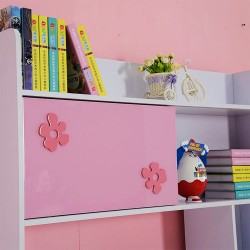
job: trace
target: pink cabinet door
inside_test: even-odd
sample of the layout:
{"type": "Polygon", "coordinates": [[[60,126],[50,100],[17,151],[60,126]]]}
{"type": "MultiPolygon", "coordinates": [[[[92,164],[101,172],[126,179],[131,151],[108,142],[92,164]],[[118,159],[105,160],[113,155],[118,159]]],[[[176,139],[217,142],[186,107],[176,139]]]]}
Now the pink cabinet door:
{"type": "Polygon", "coordinates": [[[82,101],[60,100],[32,98],[24,98],[24,125],[25,147],[25,218],[32,218],[112,210],[157,206],[177,204],[177,179],[176,160],[175,107],[106,103],[82,101]],[[48,148],[44,148],[44,138],[39,133],[41,125],[48,130],[45,144],[48,148]],[[49,122],[47,118],[48,113],[55,114],[58,120],[51,114],[49,122]],[[59,127],[65,129],[63,132],[56,129],[60,122],[59,127]],[[150,171],[158,167],[161,171],[157,172],[150,171]],[[144,168],[144,177],[141,175],[144,168]],[[65,135],[69,136],[68,142],[65,135]],[[64,121],[65,127],[61,126],[64,121]]]}
{"type": "Polygon", "coordinates": [[[35,226],[31,226],[25,227],[25,250],[79,250],[80,246],[79,239],[79,221],[75,222],[59,223],[52,224],[35,226]]]}

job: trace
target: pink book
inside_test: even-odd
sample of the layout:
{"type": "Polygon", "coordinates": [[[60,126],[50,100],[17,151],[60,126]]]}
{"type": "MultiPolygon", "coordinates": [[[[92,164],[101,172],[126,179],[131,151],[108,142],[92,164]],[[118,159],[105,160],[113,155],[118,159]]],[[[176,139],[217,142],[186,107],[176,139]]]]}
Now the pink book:
{"type": "MultiPolygon", "coordinates": [[[[84,86],[76,86],[76,88],[75,92],[89,94],[94,95],[98,95],[98,93],[95,82],[89,67],[80,39],[78,33],[77,28],[75,24],[71,24],[66,26],[67,36],[67,40],[68,58],[70,58],[70,62],[73,69],[74,68],[78,73],[79,81],[79,85],[86,85],[84,86]],[[84,81],[83,81],[79,78],[84,77],[84,81]]],[[[75,81],[73,85],[77,85],[75,81]]],[[[68,69],[69,67],[69,60],[68,62],[68,69]]],[[[70,91],[70,87],[69,85],[69,89],[70,91]]]]}
{"type": "Polygon", "coordinates": [[[207,158],[207,165],[250,165],[250,158],[245,158],[239,157],[237,158],[233,157],[235,158],[226,157],[228,158],[224,157],[219,157],[217,158],[207,158]]]}
{"type": "Polygon", "coordinates": [[[225,157],[225,158],[227,157],[244,158],[249,158],[250,156],[250,149],[223,149],[221,150],[210,150],[207,156],[208,158],[225,157]]]}

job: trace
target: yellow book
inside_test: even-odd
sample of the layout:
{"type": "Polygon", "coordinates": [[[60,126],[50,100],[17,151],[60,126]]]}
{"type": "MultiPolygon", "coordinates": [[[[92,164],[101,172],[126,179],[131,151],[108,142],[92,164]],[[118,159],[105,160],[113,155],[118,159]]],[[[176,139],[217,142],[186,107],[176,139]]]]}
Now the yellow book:
{"type": "Polygon", "coordinates": [[[40,37],[39,35],[40,49],[40,71],[41,87],[41,91],[49,91],[49,74],[48,55],[48,28],[47,17],[45,16],[40,16],[39,14],[39,29],[40,37]]]}
{"type": "Polygon", "coordinates": [[[249,182],[250,180],[250,173],[243,173],[239,174],[233,174],[233,182],[249,182]]]}
{"type": "Polygon", "coordinates": [[[39,30],[38,15],[36,14],[32,14],[32,74],[33,72],[32,81],[32,89],[38,91],[40,91],[41,87],[40,82],[40,68],[39,43],[39,30]]]}
{"type": "Polygon", "coordinates": [[[240,173],[238,174],[243,173],[250,173],[250,166],[246,166],[245,165],[241,166],[232,166],[232,172],[235,173],[240,173]]]}
{"type": "Polygon", "coordinates": [[[59,19],[58,20],[58,59],[59,83],[59,92],[62,92],[67,93],[67,63],[66,44],[66,24],[65,20],[59,19]]]}
{"type": "Polygon", "coordinates": [[[221,166],[206,166],[206,169],[207,173],[240,173],[250,173],[250,165],[231,165],[233,166],[228,165],[225,165],[221,166]]]}
{"type": "Polygon", "coordinates": [[[83,25],[81,25],[77,27],[78,32],[83,48],[85,54],[92,74],[98,91],[98,95],[102,96],[106,96],[106,91],[100,74],[95,58],[85,29],[83,25]]]}

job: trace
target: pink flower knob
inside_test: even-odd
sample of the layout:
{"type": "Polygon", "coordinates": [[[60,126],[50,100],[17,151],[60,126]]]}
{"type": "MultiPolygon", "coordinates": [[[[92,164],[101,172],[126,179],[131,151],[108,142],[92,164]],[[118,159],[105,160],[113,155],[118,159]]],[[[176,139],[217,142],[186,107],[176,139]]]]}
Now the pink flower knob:
{"type": "Polygon", "coordinates": [[[157,194],[162,190],[161,183],[164,183],[167,179],[167,177],[164,169],[160,169],[159,166],[160,165],[156,162],[152,162],[149,167],[149,169],[147,168],[143,168],[141,173],[143,178],[148,179],[148,180],[145,184],[146,188],[151,189],[154,194],[157,194]]]}
{"type": "Polygon", "coordinates": [[[58,143],[63,146],[67,144],[69,140],[69,136],[70,135],[62,133],[66,130],[66,124],[67,123],[63,122],[58,123],[58,118],[56,114],[52,113],[48,113],[47,117],[48,123],[42,123],[39,129],[39,135],[45,138],[43,142],[44,147],[48,149],[48,150],[52,152],[56,150],[57,148],[58,143]]]}

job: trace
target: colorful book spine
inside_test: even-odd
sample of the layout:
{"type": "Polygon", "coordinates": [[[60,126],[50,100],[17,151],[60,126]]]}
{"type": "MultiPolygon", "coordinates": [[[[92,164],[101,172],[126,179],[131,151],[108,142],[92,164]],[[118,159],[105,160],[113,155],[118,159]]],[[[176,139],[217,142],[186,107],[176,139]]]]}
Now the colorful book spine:
{"type": "Polygon", "coordinates": [[[84,89],[84,93],[94,95],[98,95],[98,93],[94,80],[85,55],[83,48],[81,44],[80,38],[77,31],[75,24],[69,24],[71,25],[67,25],[67,37],[68,41],[70,44],[70,52],[73,58],[75,54],[76,60],[77,60],[79,64],[86,83],[84,89]]]}
{"type": "Polygon", "coordinates": [[[224,150],[210,150],[207,156],[208,158],[223,157],[243,158],[249,158],[250,156],[250,149],[226,149],[224,150]]]}
{"type": "Polygon", "coordinates": [[[36,14],[32,14],[32,74],[33,72],[32,79],[32,89],[38,91],[42,90],[41,89],[40,80],[40,58],[39,39],[39,22],[38,15],[36,14]]]}
{"type": "Polygon", "coordinates": [[[235,182],[237,183],[231,182],[208,182],[206,188],[206,190],[215,191],[235,191],[246,190],[250,190],[250,182],[235,182]]]}
{"type": "Polygon", "coordinates": [[[31,9],[23,8],[21,10],[21,14],[22,34],[22,57],[23,77],[23,84],[24,89],[28,90],[32,90],[32,23],[32,14],[31,9]]]}
{"type": "Polygon", "coordinates": [[[12,28],[17,29],[20,33],[21,35],[21,8],[16,6],[9,6],[0,10],[0,32],[7,29],[12,28]]]}
{"type": "MultiPolygon", "coordinates": [[[[10,6],[0,10],[0,32],[7,29],[11,28],[15,29],[19,31],[21,36],[21,8],[16,6],[10,6]]],[[[23,61],[22,56],[21,60],[22,68],[22,87],[24,87],[23,81],[24,83],[23,61]]],[[[22,54],[23,56],[23,53],[22,54]]]]}
{"type": "Polygon", "coordinates": [[[245,190],[250,190],[250,182],[236,182],[238,183],[234,183],[234,188],[236,191],[245,190]]]}
{"type": "Polygon", "coordinates": [[[250,165],[250,158],[234,158],[236,157],[232,158],[231,157],[227,158],[226,157],[224,158],[219,157],[217,158],[208,158],[207,161],[207,165],[250,165]]]}
{"type": "Polygon", "coordinates": [[[250,173],[246,173],[242,174],[233,174],[233,182],[245,182],[250,181],[250,173]]]}
{"type": "Polygon", "coordinates": [[[81,25],[77,27],[79,38],[80,36],[81,43],[90,68],[92,74],[97,88],[98,94],[101,96],[105,96],[107,95],[106,92],[101,76],[95,59],[94,54],[87,35],[85,28],[83,25],[81,25]]]}
{"type": "Polygon", "coordinates": [[[48,42],[49,62],[49,86],[50,92],[59,92],[58,75],[59,75],[58,70],[58,46],[57,35],[58,37],[57,30],[57,19],[55,18],[48,17],[48,42]]]}
{"type": "Polygon", "coordinates": [[[207,174],[208,182],[250,182],[250,173],[242,173],[240,174],[207,174]]]}
{"type": "Polygon", "coordinates": [[[59,85],[59,92],[63,92],[66,93],[68,92],[67,81],[67,61],[66,42],[66,24],[65,20],[59,19],[57,20],[58,32],[58,63],[59,81],[58,79],[59,85]]]}
{"type": "Polygon", "coordinates": [[[48,53],[48,24],[47,17],[45,16],[40,16],[39,14],[39,32],[40,38],[39,36],[40,50],[40,73],[41,87],[41,91],[49,91],[49,72],[48,53]]]}
{"type": "Polygon", "coordinates": [[[250,166],[248,165],[243,165],[241,166],[206,166],[206,169],[207,173],[250,173],[250,166]]]}
{"type": "Polygon", "coordinates": [[[243,190],[239,191],[235,191],[236,199],[246,199],[250,198],[250,190],[243,190]]]}
{"type": "Polygon", "coordinates": [[[205,194],[206,199],[246,199],[250,198],[250,190],[242,190],[240,191],[206,191],[205,194]]]}

